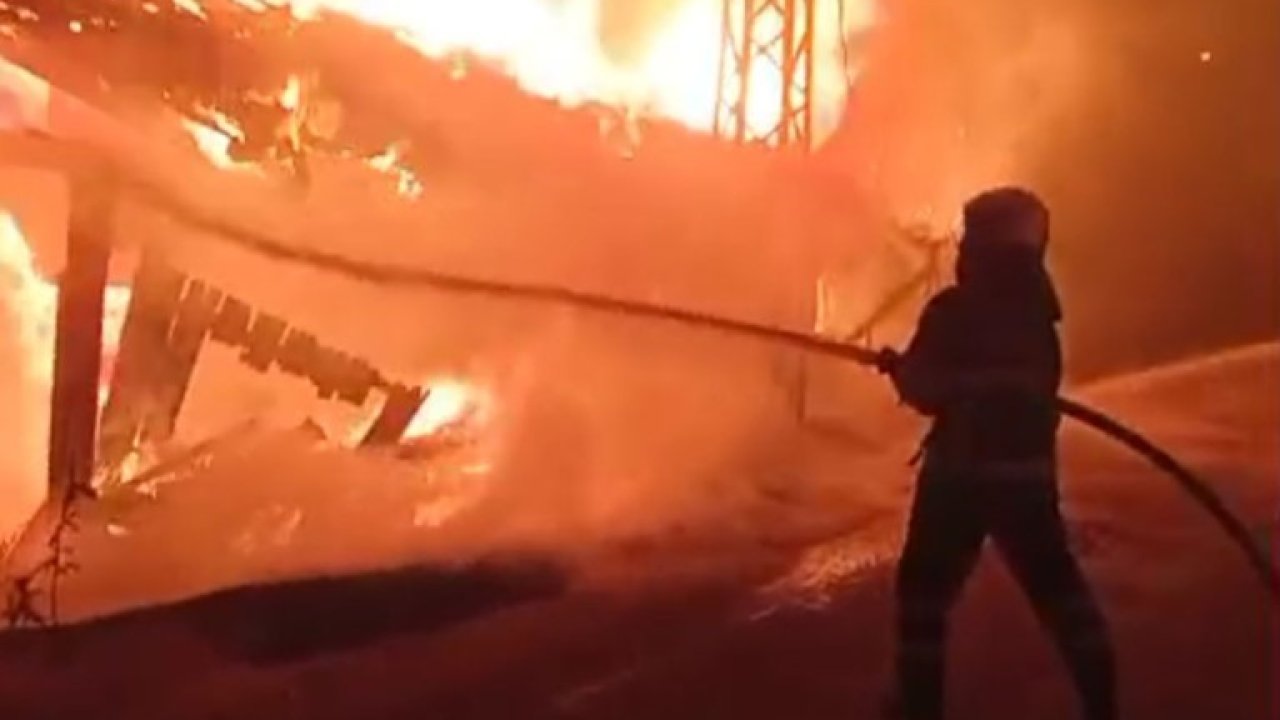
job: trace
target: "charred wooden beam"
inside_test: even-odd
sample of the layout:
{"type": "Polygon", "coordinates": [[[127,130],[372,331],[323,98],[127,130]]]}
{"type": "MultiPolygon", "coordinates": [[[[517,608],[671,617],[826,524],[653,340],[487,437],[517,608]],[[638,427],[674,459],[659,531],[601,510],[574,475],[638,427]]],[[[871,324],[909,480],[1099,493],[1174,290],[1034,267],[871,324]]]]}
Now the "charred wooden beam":
{"type": "Polygon", "coordinates": [[[135,289],[123,330],[117,366],[103,419],[100,446],[100,465],[110,476],[135,447],[166,442],[172,436],[200,354],[223,300],[223,293],[197,280],[189,280],[150,253],[144,257],[135,276],[135,289]]]}
{"type": "Polygon", "coordinates": [[[66,266],[59,280],[48,467],[49,499],[61,498],[75,488],[88,486],[93,476],[98,406],[98,385],[102,359],[102,323],[110,255],[109,233],[114,196],[113,188],[109,184],[80,180],[73,189],[71,217],[68,236],[66,266]]]}
{"type": "Polygon", "coordinates": [[[401,385],[392,385],[387,390],[387,399],[377,418],[361,442],[361,447],[372,447],[394,445],[400,441],[426,398],[428,391],[401,385]]]}
{"type": "Polygon", "coordinates": [[[186,290],[179,304],[172,328],[167,339],[164,369],[158,380],[158,403],[150,426],[144,427],[144,439],[149,442],[164,442],[172,437],[180,411],[187,395],[196,364],[223,297],[221,292],[199,281],[193,280],[187,283],[186,290]]]}

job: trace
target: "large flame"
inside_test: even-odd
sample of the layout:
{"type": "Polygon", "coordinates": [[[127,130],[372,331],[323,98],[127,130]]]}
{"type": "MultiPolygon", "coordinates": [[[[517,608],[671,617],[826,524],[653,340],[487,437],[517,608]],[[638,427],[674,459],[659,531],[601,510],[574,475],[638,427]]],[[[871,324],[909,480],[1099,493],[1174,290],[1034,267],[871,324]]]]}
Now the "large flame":
{"type": "MultiPolygon", "coordinates": [[[[13,318],[17,344],[22,352],[20,372],[35,382],[47,387],[52,380],[58,289],[56,284],[40,275],[36,268],[33,255],[17,222],[9,213],[0,210],[0,298],[13,318]]],[[[109,372],[117,350],[131,293],[127,286],[108,285],[104,299],[103,336],[103,377],[100,386],[100,400],[105,400],[109,372]]]]}
{"type": "Polygon", "coordinates": [[[484,410],[487,403],[487,395],[483,390],[464,381],[452,378],[442,378],[431,381],[427,386],[428,394],[403,436],[407,440],[428,437],[469,418],[473,418],[484,410]]]}
{"type": "Polygon", "coordinates": [[[18,346],[23,352],[20,370],[25,374],[38,378],[48,378],[51,370],[52,340],[57,293],[56,287],[42,278],[36,271],[32,253],[15,219],[6,212],[0,211],[0,286],[6,311],[14,318],[13,328],[18,346]]]}
{"type": "MultiPolygon", "coordinates": [[[[6,401],[6,416],[0,419],[0,432],[5,440],[5,456],[0,459],[0,540],[6,539],[29,515],[43,497],[49,396],[51,387],[58,289],[56,285],[41,276],[37,270],[32,252],[15,218],[0,207],[0,389],[6,401]]],[[[116,288],[108,293],[104,334],[109,356],[113,356],[128,299],[128,290],[116,288]]]]}
{"type": "MultiPolygon", "coordinates": [[[[722,0],[684,0],[648,39],[647,50],[630,62],[615,62],[604,51],[599,30],[602,0],[251,0],[236,0],[249,9],[287,5],[298,19],[309,19],[324,11],[343,14],[373,25],[392,29],[406,42],[429,57],[445,57],[465,52],[499,64],[531,93],[555,98],[569,105],[590,101],[653,111],[697,129],[709,130],[713,127],[721,53],[722,0]]],[[[873,22],[875,0],[817,0],[814,35],[816,131],[820,134],[831,129],[842,103],[850,70],[844,39],[867,28],[873,22]]],[[[749,98],[748,123],[757,128],[776,121],[780,112],[781,76],[777,67],[757,62],[750,79],[754,90],[749,98]]],[[[777,33],[781,27],[767,27],[777,16],[761,14],[761,34],[777,33]]]]}

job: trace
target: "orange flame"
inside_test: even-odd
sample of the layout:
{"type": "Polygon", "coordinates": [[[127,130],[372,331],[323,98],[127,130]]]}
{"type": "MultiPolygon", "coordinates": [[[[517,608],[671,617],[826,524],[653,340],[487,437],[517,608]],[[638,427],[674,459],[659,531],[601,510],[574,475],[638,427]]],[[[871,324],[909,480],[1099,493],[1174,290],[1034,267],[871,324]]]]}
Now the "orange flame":
{"type": "Polygon", "coordinates": [[[209,19],[203,8],[197,0],[174,0],[175,7],[183,11],[202,19],[209,19]]]}
{"type": "Polygon", "coordinates": [[[299,109],[301,103],[302,91],[301,79],[296,75],[290,75],[278,98],[280,106],[284,109],[290,111],[295,111],[299,109]]]}
{"type": "MultiPolygon", "coordinates": [[[[3,300],[18,319],[19,344],[24,354],[22,366],[27,375],[45,386],[51,382],[52,374],[58,291],[57,284],[41,276],[36,270],[33,255],[17,222],[10,214],[0,210],[0,282],[3,286],[3,300]]],[[[104,373],[99,390],[99,401],[105,401],[108,371],[117,350],[131,294],[129,287],[108,285],[104,300],[103,335],[104,373]]]]}
{"type": "MultiPolygon", "coordinates": [[[[394,30],[403,41],[429,57],[444,58],[466,52],[499,64],[528,91],[573,105],[588,101],[650,110],[696,129],[710,130],[713,124],[721,44],[721,0],[686,0],[649,39],[648,48],[635,62],[619,64],[605,54],[599,32],[601,0],[285,0],[235,0],[242,6],[256,11],[286,6],[302,21],[326,11],[346,15],[369,24],[394,30]]],[[[815,26],[815,101],[818,106],[817,132],[829,131],[843,102],[847,79],[842,37],[868,28],[873,23],[875,0],[819,0],[815,26]]],[[[777,117],[782,81],[778,70],[762,63],[752,72],[752,85],[762,89],[749,98],[748,123],[759,128],[777,117]]],[[[781,29],[764,27],[762,32],[781,29]]]]}
{"type": "Polygon", "coordinates": [[[222,168],[231,168],[238,164],[230,157],[229,151],[233,138],[221,131],[191,120],[183,119],[182,124],[194,142],[197,148],[214,166],[222,168]]]}
{"type": "Polygon", "coordinates": [[[406,440],[428,437],[465,420],[483,409],[487,402],[485,393],[478,388],[460,380],[449,378],[443,378],[428,383],[429,393],[404,434],[406,440]]]}
{"type": "Polygon", "coordinates": [[[421,182],[415,174],[401,163],[402,150],[398,146],[393,144],[381,153],[365,160],[366,165],[377,172],[392,178],[396,181],[396,189],[399,195],[406,198],[413,199],[420,197],[424,191],[421,182]]]}

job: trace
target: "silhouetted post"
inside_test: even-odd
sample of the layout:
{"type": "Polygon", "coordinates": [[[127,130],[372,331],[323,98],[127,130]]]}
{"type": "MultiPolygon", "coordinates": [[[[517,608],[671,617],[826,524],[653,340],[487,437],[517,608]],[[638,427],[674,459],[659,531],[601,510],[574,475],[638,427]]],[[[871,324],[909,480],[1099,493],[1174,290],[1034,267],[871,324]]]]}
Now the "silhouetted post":
{"type": "Polygon", "coordinates": [[[372,447],[393,445],[399,442],[408,429],[427,396],[427,391],[400,385],[392,385],[386,389],[387,399],[379,415],[361,442],[361,447],[372,447]]]}
{"type": "Polygon", "coordinates": [[[110,252],[109,235],[112,221],[113,193],[109,186],[94,177],[95,182],[77,182],[73,189],[66,259],[66,265],[59,279],[48,466],[49,499],[56,501],[73,488],[89,485],[94,469],[95,438],[98,404],[98,388],[102,357],[102,325],[110,252]]]}

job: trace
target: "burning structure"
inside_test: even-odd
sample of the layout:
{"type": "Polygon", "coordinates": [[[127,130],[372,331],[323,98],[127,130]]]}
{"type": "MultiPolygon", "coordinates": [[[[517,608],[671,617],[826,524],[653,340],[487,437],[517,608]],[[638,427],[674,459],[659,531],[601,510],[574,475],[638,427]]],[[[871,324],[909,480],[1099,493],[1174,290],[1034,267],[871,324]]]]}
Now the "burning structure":
{"type": "MultiPolygon", "coordinates": [[[[195,147],[227,176],[177,170],[192,159],[128,159],[174,180],[165,191],[205,206],[253,187],[272,199],[249,207],[213,209],[256,225],[290,225],[289,234],[315,244],[348,241],[374,222],[434,238],[425,259],[440,267],[484,273],[495,257],[505,257],[526,281],[562,279],[567,272],[588,289],[616,296],[662,300],[797,327],[815,322],[818,277],[850,252],[849,235],[884,236],[887,224],[875,218],[852,182],[831,183],[835,170],[818,155],[773,152],[768,146],[806,148],[833,133],[855,63],[849,55],[850,36],[865,30],[875,14],[860,3],[689,3],[668,11],[636,60],[616,63],[605,56],[596,29],[601,8],[594,2],[543,4],[533,0],[493,9],[528,22],[521,32],[445,4],[331,3],[274,6],[234,3],[5,5],[6,53],[109,105],[119,106],[126,87],[131,96],[120,112],[140,126],[167,127],[173,112],[195,147]],[[711,257],[733,257],[744,243],[759,260],[717,264],[721,278],[713,294],[699,281],[711,257]],[[365,67],[396,69],[372,77],[346,62],[354,51],[365,67]],[[351,191],[364,193],[364,212],[353,218],[351,191]],[[546,214],[556,207],[572,211],[549,225],[546,214]],[[548,231],[560,238],[555,244],[530,239],[548,231]]],[[[15,67],[7,72],[21,119],[47,122],[53,135],[100,142],[111,121],[93,130],[59,118],[56,106],[32,109],[20,88],[39,82],[15,67]]],[[[262,292],[238,286],[233,268],[223,277],[206,256],[199,279],[222,290],[202,305],[224,306],[214,338],[232,337],[239,297],[262,292]]],[[[125,212],[123,236],[155,234],[154,218],[135,219],[125,212]]],[[[108,140],[108,153],[131,154],[127,140],[108,140]]],[[[127,380],[136,361],[129,352],[119,373],[127,380]]],[[[107,452],[117,464],[134,442],[107,452]]],[[[169,247],[166,261],[182,265],[182,251],[169,247]]],[[[198,309],[203,303],[184,290],[183,301],[198,309]]],[[[271,308],[271,292],[254,302],[271,308]]]]}
{"type": "MultiPolygon", "coordinates": [[[[941,236],[948,202],[1004,169],[958,178],[946,166],[953,137],[974,138],[974,125],[942,128],[944,142],[877,148],[879,124],[911,123],[878,102],[863,71],[880,24],[894,21],[869,2],[506,0],[501,2],[0,1],[0,267],[6,340],[17,340],[0,358],[21,371],[4,375],[21,405],[15,434],[25,447],[3,481],[25,480],[22,501],[0,507],[0,532],[22,520],[45,492],[44,475],[75,487],[93,483],[101,497],[53,525],[82,522],[78,561],[91,569],[59,596],[64,617],[81,618],[263,580],[423,561],[451,564],[504,547],[590,557],[588,581],[626,582],[647,552],[672,576],[717,556],[716,579],[752,575],[730,605],[686,616],[706,628],[750,606],[742,633],[772,658],[793,657],[761,637],[795,635],[774,603],[825,606],[851,575],[877,582],[893,549],[898,474],[916,442],[911,421],[873,384],[766,345],[565,310],[559,304],[514,303],[444,280],[483,277],[485,287],[556,287],[848,338],[904,297],[904,316],[933,277],[932,244],[901,242],[900,216],[916,217],[884,186],[933,174],[946,177],[919,204],[941,236]],[[50,389],[61,381],[53,468],[43,468],[50,389]],[[65,179],[113,169],[114,183],[65,179]],[[821,399],[857,409],[837,415],[821,399]]],[[[1117,481],[1138,471],[1067,433],[1073,518],[1081,517],[1083,544],[1103,546],[1103,589],[1145,603],[1169,622],[1149,623],[1147,612],[1117,612],[1123,635],[1147,640],[1144,665],[1176,674],[1170,643],[1205,649],[1202,607],[1227,608],[1188,591],[1186,573],[1250,598],[1234,564],[1202,548],[1184,507],[1117,481]],[[1205,552],[1184,564],[1152,563],[1147,547],[1108,530],[1123,512],[1205,552]]],[[[1253,349],[1209,366],[1217,382],[1243,382],[1240,405],[1209,428],[1208,461],[1234,483],[1223,488],[1249,509],[1275,506],[1256,459],[1274,457],[1274,409],[1248,402],[1275,384],[1274,347],[1253,349]],[[1246,439],[1219,452],[1221,432],[1246,439]]],[[[564,679],[583,689],[556,707],[673,707],[687,713],[689,697],[663,703],[653,683],[684,663],[634,669],[634,647],[618,650],[602,681],[596,655],[557,637],[559,657],[592,656],[587,672],[571,667],[548,680],[545,696],[560,704],[564,679]]],[[[1186,717],[1240,717],[1233,709],[1266,705],[1274,628],[1233,606],[1209,649],[1259,659],[1256,672],[1238,673],[1239,700],[1208,697],[1162,699],[1155,682],[1138,690],[1151,707],[1188,707],[1186,717]]],[[[198,705],[239,716],[261,696],[260,675],[232,681],[225,705],[196,698],[185,682],[208,673],[207,660],[176,659],[139,691],[161,712],[198,705]]],[[[433,706],[452,707],[450,693],[502,697],[484,690],[510,679],[508,633],[545,665],[549,643],[519,628],[562,624],[515,620],[480,645],[508,670],[477,662],[476,676],[430,694],[433,706]]],[[[1115,393],[1179,437],[1205,432],[1202,418],[1173,412],[1136,392],[1115,393]]],[[[422,699],[421,682],[389,701],[384,673],[344,701],[404,709],[422,699]]],[[[1161,399],[1192,396],[1205,368],[1182,369],[1147,381],[1161,399]]],[[[826,667],[839,669],[840,714],[874,695],[860,674],[848,690],[849,647],[826,667]]],[[[875,635],[884,617],[857,600],[858,642],[875,635]]],[[[723,709],[740,700],[747,671],[708,694],[723,709]]],[[[762,711],[766,717],[792,716],[804,686],[762,711]]],[[[807,650],[829,642],[831,625],[814,624],[807,650]]],[[[403,666],[422,667],[417,643],[404,643],[403,666]]],[[[34,700],[46,679],[13,681],[34,700]]],[[[1030,33],[1040,47],[1059,48],[1060,35],[1030,33]]],[[[987,658],[989,637],[969,644],[967,654],[987,658]]],[[[454,655],[432,668],[453,678],[454,655]]],[[[90,664],[81,657],[65,671],[69,680],[90,664]]],[[[712,652],[705,666],[733,665],[712,652]]]]}
{"type": "MultiPolygon", "coordinates": [[[[290,423],[316,423],[342,444],[380,444],[407,437],[418,448],[461,420],[488,416],[531,383],[528,359],[541,345],[585,342],[560,319],[495,306],[412,300],[359,273],[337,273],[316,258],[396,257],[398,264],[536,286],[563,284],[602,295],[675,305],[792,328],[857,332],[880,312],[887,284],[864,283],[858,296],[835,299],[825,274],[897,242],[891,219],[875,210],[854,173],[824,156],[857,69],[852,43],[875,20],[872,7],[858,2],[690,2],[657,14],[656,28],[629,58],[615,61],[601,48],[599,4],[529,0],[488,9],[523,19],[521,31],[450,3],[101,3],[4,5],[4,55],[52,80],[5,61],[6,124],[49,137],[6,140],[16,163],[80,172],[101,162],[124,184],[107,209],[84,211],[84,188],[52,191],[72,218],[71,237],[110,239],[113,257],[85,260],[86,283],[103,272],[134,293],[126,319],[117,306],[101,403],[81,404],[72,443],[97,460],[59,467],[67,448],[52,450],[51,487],[149,476],[249,415],[291,404],[290,423]],[[228,394],[226,385],[248,382],[237,364],[269,375],[273,390],[228,394]],[[410,312],[409,326],[368,320],[410,312]],[[339,303],[307,300],[328,294],[339,303]]],[[[748,405],[802,405],[809,378],[800,357],[758,348],[735,352],[733,377],[753,388],[748,405]]],[[[39,265],[75,286],[73,263],[56,230],[27,233],[39,265]]],[[[667,357],[720,376],[725,354],[685,340],[667,357]]],[[[59,324],[69,343],[96,335],[92,303],[59,324]]],[[[912,279],[923,256],[909,246],[887,277],[912,279]]],[[[39,203],[24,189],[14,192],[21,227],[41,227],[23,208],[39,203]]],[[[63,360],[95,353],[90,345],[58,349],[63,360]]],[[[709,400],[729,385],[724,376],[703,391],[709,400]]],[[[31,354],[43,363],[54,352],[48,343],[31,354]]],[[[67,377],[94,369],[66,366],[67,377]]]]}

